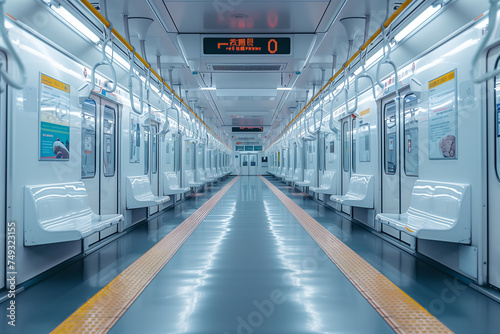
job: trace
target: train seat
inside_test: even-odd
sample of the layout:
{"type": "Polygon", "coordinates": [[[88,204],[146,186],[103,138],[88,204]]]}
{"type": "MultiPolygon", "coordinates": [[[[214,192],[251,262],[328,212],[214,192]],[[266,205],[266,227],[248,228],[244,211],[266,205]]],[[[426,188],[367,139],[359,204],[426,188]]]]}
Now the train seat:
{"type": "Polygon", "coordinates": [[[284,173],[282,175],[282,177],[281,175],[283,181],[286,181],[286,179],[293,178],[294,169],[291,167],[287,169],[284,169],[284,173]]]}
{"type": "Polygon", "coordinates": [[[24,242],[26,246],[30,246],[80,240],[109,227],[120,223],[124,217],[120,214],[99,215],[94,213],[90,207],[87,191],[83,182],[66,183],[25,186],[24,209],[24,242]]]}
{"type": "Polygon", "coordinates": [[[210,182],[214,182],[215,180],[215,179],[207,177],[204,169],[202,168],[198,168],[197,171],[198,180],[201,182],[207,183],[210,182]]]}
{"type": "Polygon", "coordinates": [[[165,172],[164,175],[164,195],[169,195],[182,194],[190,191],[191,187],[180,187],[179,185],[179,181],[175,172],[165,172]]]}
{"type": "Polygon", "coordinates": [[[291,177],[286,178],[285,181],[290,182],[296,182],[300,181],[301,170],[300,168],[296,168],[294,171],[293,176],[291,177]]]}
{"type": "Polygon", "coordinates": [[[148,207],[155,206],[162,204],[170,200],[170,196],[155,196],[152,192],[150,182],[148,176],[144,175],[140,176],[131,176],[127,177],[127,188],[126,203],[127,209],[132,209],[148,207]]]}
{"type": "Polygon", "coordinates": [[[218,179],[215,174],[213,174],[212,170],[210,168],[206,168],[205,171],[206,177],[210,179],[214,179],[213,183],[218,181],[218,179]]]}
{"type": "Polygon", "coordinates": [[[295,183],[296,186],[309,186],[313,185],[313,179],[315,174],[313,169],[306,169],[304,173],[304,181],[298,182],[295,183]]]}
{"type": "Polygon", "coordinates": [[[333,195],[329,198],[333,201],[343,205],[366,208],[374,208],[374,179],[373,175],[353,174],[350,179],[347,193],[344,195],[333,195]]]}
{"type": "Polygon", "coordinates": [[[335,172],[331,171],[325,171],[321,178],[320,185],[319,187],[310,187],[309,189],[314,192],[316,193],[325,194],[334,194],[336,191],[335,172]]]}
{"type": "Polygon", "coordinates": [[[195,182],[194,179],[194,174],[193,170],[186,170],[184,173],[186,180],[186,185],[190,187],[200,187],[204,184],[201,182],[195,182]]]}
{"type": "Polygon", "coordinates": [[[417,180],[413,189],[409,208],[404,214],[389,214],[381,213],[376,215],[376,221],[389,226],[402,232],[417,238],[423,239],[458,243],[469,244],[471,239],[471,205],[470,184],[465,184],[449,183],[424,180],[417,180]]]}

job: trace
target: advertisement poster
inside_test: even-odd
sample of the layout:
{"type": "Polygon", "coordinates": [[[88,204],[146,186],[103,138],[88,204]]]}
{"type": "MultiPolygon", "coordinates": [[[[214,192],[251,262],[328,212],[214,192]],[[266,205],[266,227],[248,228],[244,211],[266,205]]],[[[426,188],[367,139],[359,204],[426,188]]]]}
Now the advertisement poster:
{"type": "Polygon", "coordinates": [[[130,148],[129,163],[140,163],[140,146],[141,142],[140,137],[140,133],[139,116],[135,115],[132,112],[130,115],[130,129],[129,127],[130,135],[130,148]]]}
{"type": "Polygon", "coordinates": [[[40,81],[39,132],[39,143],[40,147],[39,160],[69,160],[70,154],[70,86],[48,76],[41,74],[40,81]]]}
{"type": "Polygon", "coordinates": [[[457,88],[455,71],[451,71],[434,80],[429,82],[429,159],[457,159],[458,122],[457,113],[457,88]]]}

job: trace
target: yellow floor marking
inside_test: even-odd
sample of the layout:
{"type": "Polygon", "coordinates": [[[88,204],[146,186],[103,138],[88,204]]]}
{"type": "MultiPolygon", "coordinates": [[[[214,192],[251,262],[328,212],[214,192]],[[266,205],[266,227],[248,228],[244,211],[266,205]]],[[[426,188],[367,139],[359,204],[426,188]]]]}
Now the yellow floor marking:
{"type": "Polygon", "coordinates": [[[388,279],[352,250],[333,235],[292,200],[262,176],[262,180],[273,192],[323,250],[326,254],[384,319],[397,333],[425,333],[429,334],[440,333],[453,333],[448,328],[388,279]]]}
{"type": "Polygon", "coordinates": [[[163,268],[176,252],[206,217],[224,195],[239,178],[239,176],[230,182],[176,228],[132,264],[58,326],[51,333],[107,333],[158,273],[163,268]]]}

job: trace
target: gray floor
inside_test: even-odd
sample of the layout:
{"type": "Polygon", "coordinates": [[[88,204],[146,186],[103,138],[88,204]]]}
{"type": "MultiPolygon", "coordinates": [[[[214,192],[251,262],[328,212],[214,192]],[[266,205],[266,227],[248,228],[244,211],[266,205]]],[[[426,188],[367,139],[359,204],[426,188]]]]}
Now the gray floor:
{"type": "Polygon", "coordinates": [[[256,177],[242,177],[228,192],[209,215],[112,329],[110,333],[324,333],[393,333],[390,327],[324,254],[312,239],[263,182],[256,177]]]}
{"type": "MultiPolygon", "coordinates": [[[[115,333],[384,333],[392,331],[380,317],[337,269],[267,187],[256,177],[241,177],[111,331],[115,333]]],[[[500,305],[459,282],[439,270],[399,249],[307,197],[291,195],[297,191],[269,178],[278,187],[330,231],[401,288],[456,333],[497,333],[500,326],[500,305]]],[[[4,321],[0,321],[0,333],[48,333],[75,310],[204,203],[228,181],[208,190],[205,196],[194,197],[83,259],[63,269],[17,296],[17,326],[14,330],[4,321]]],[[[0,318],[6,319],[6,304],[0,304],[0,318]]]]}

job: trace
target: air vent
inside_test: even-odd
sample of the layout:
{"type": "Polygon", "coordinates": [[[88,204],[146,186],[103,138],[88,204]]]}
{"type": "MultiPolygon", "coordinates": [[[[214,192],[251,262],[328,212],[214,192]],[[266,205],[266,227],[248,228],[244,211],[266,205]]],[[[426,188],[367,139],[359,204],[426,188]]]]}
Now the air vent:
{"type": "Polygon", "coordinates": [[[213,71],[236,72],[273,72],[282,71],[286,69],[286,64],[207,64],[208,70],[213,71]]]}

